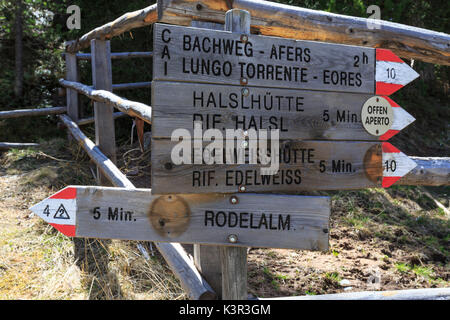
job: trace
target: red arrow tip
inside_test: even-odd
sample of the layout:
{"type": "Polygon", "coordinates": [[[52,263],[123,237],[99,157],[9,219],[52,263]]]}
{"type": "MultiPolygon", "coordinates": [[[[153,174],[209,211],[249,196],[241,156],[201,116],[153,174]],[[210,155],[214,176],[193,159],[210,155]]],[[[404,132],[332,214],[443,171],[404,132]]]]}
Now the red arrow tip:
{"type": "Polygon", "coordinates": [[[52,196],[51,195],[50,199],[74,199],[76,198],[77,190],[76,188],[68,187],[65,188],[52,196]]]}
{"type": "Polygon", "coordinates": [[[400,153],[400,151],[395,147],[391,144],[387,142],[383,142],[382,145],[382,151],[385,153],[400,153]]]}
{"type": "Polygon", "coordinates": [[[63,225],[50,223],[53,227],[65,235],[70,237],[74,237],[76,234],[76,226],[74,225],[63,225]]]}
{"type": "Polygon", "coordinates": [[[386,61],[403,63],[405,62],[402,60],[395,54],[391,51],[387,49],[376,49],[376,60],[379,61],[386,61]]]}
{"type": "Polygon", "coordinates": [[[382,182],[382,186],[383,188],[387,188],[391,186],[401,178],[402,177],[383,177],[382,182]]]}

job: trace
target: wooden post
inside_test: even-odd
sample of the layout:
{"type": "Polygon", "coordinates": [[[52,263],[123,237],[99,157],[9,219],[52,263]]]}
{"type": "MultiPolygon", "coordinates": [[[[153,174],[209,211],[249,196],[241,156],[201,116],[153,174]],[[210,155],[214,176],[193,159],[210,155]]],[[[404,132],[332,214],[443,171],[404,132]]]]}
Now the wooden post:
{"type": "MultiPolygon", "coordinates": [[[[194,246],[194,261],[196,266],[221,299],[228,300],[247,300],[247,248],[233,247],[209,246],[196,244],[194,246]]],[[[226,14],[225,30],[228,31],[246,34],[250,34],[250,13],[244,10],[229,10],[226,14]]],[[[194,21],[190,24],[194,27],[223,30],[223,26],[220,24],[207,22],[194,21]]]]}
{"type": "MultiPolygon", "coordinates": [[[[220,247],[220,252],[222,268],[222,300],[247,300],[247,248],[229,246],[220,247]]],[[[227,11],[225,17],[225,30],[237,33],[248,35],[250,34],[250,23],[251,17],[248,11],[237,9],[232,9],[227,11]]]]}
{"type": "MultiPolygon", "coordinates": [[[[194,257],[194,261],[195,265],[200,272],[217,294],[218,299],[221,299],[222,287],[222,268],[220,256],[220,246],[207,245],[193,244],[194,257]]],[[[191,24],[192,27],[217,30],[224,30],[223,24],[207,22],[197,21],[192,21],[191,24]]]]}
{"type": "MultiPolygon", "coordinates": [[[[95,129],[96,135],[96,144],[105,155],[115,163],[116,163],[115,139],[115,133],[113,113],[113,107],[99,102],[94,102],[95,129]]],[[[112,78],[110,45],[110,41],[98,40],[92,40],[91,43],[92,67],[93,87],[98,90],[112,91],[112,78]]],[[[101,171],[97,168],[98,183],[101,185],[107,185],[110,183],[103,175],[101,171]]]]}
{"type": "MultiPolygon", "coordinates": [[[[78,92],[71,89],[67,89],[66,95],[67,107],[67,113],[71,119],[75,122],[79,120],[79,107],[78,92]]],[[[66,68],[66,75],[65,80],[77,82],[79,81],[78,67],[76,54],[66,52],[65,56],[66,68]]]]}

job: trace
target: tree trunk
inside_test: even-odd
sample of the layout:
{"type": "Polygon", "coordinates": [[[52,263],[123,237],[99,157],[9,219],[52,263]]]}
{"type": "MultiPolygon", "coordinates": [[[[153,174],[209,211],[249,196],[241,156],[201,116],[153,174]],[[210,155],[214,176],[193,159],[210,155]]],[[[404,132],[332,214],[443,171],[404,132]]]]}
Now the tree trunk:
{"type": "Polygon", "coordinates": [[[24,79],[23,70],[23,4],[22,0],[16,0],[16,5],[15,28],[15,76],[14,93],[17,98],[21,98],[23,94],[23,77],[24,79]]]}

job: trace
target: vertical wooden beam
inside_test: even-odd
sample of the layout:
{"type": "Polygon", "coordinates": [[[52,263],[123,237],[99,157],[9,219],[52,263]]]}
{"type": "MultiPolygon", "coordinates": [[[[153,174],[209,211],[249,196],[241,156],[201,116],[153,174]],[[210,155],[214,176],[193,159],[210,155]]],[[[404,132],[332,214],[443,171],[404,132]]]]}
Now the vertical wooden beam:
{"type": "Polygon", "coordinates": [[[220,249],[220,255],[222,266],[222,300],[248,300],[247,287],[247,248],[237,247],[229,246],[231,247],[223,246],[220,249]]]}
{"type": "MultiPolygon", "coordinates": [[[[216,293],[218,298],[221,299],[222,287],[222,268],[220,256],[220,247],[218,246],[194,244],[193,246],[194,250],[194,261],[195,265],[202,275],[207,281],[216,293]]],[[[192,21],[191,24],[192,27],[217,30],[224,30],[223,24],[208,22],[196,21],[192,21]]]]}
{"type": "MultiPolygon", "coordinates": [[[[115,135],[115,131],[113,113],[113,107],[104,103],[94,102],[94,114],[95,120],[96,144],[103,153],[116,164],[115,135]]],[[[94,89],[112,91],[112,77],[111,60],[110,41],[98,40],[91,40],[92,69],[93,85],[94,89]]],[[[109,181],[104,177],[98,167],[97,172],[98,184],[103,185],[109,185],[109,181]]]]}
{"type": "MultiPolygon", "coordinates": [[[[71,119],[75,122],[79,120],[79,108],[78,91],[71,89],[66,89],[66,93],[67,113],[71,119]]],[[[79,78],[78,67],[77,61],[76,54],[66,52],[65,56],[66,68],[66,74],[65,79],[69,81],[79,82],[79,78]]]]}
{"type": "Polygon", "coordinates": [[[199,271],[216,293],[218,299],[221,299],[222,293],[222,268],[220,254],[220,246],[193,244],[194,256],[194,263],[199,271]]]}
{"type": "MultiPolygon", "coordinates": [[[[222,268],[222,300],[247,300],[247,248],[237,247],[224,247],[220,247],[220,252],[222,268]]],[[[250,35],[250,14],[248,11],[237,9],[232,9],[227,11],[225,17],[225,30],[230,32],[250,35]]]]}

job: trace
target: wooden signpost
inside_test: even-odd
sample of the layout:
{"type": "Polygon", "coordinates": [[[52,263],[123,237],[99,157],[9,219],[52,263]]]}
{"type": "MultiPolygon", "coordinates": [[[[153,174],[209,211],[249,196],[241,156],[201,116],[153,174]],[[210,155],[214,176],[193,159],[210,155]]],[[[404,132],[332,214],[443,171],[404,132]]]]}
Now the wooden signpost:
{"type": "Polygon", "coordinates": [[[330,211],[330,198],[282,195],[239,194],[181,195],[154,195],[150,189],[135,189],[83,186],[69,186],[32,207],[33,212],[67,236],[79,237],[152,241],[159,242],[171,242],[260,247],[302,249],[328,251],[328,226],[330,211]]]}
{"type": "MultiPolygon", "coordinates": [[[[389,143],[372,141],[386,141],[415,120],[388,96],[416,78],[418,74],[389,50],[269,37],[206,29],[154,24],[154,61],[152,91],[153,118],[152,153],[152,184],[154,193],[265,192],[294,192],[308,190],[330,190],[389,187],[417,165],[389,143]],[[222,133],[232,129],[263,131],[279,130],[280,146],[275,151],[280,170],[274,175],[261,175],[262,162],[249,160],[248,149],[241,149],[236,145],[230,158],[238,159],[240,153],[247,152],[245,162],[228,162],[229,149],[224,139],[223,150],[215,149],[214,154],[222,153],[214,164],[194,160],[195,152],[203,155],[208,142],[194,143],[203,137],[195,134],[194,125],[198,121],[202,126],[202,130],[217,129],[222,133]],[[188,148],[182,148],[188,162],[173,163],[173,152],[179,144],[179,136],[171,137],[178,128],[186,130],[192,139],[188,148]]],[[[243,133],[241,139],[247,139],[246,148],[252,138],[243,133]]],[[[264,145],[258,150],[267,153],[264,145]]]]}
{"type": "Polygon", "coordinates": [[[158,24],[154,25],[154,41],[152,95],[152,189],[136,189],[70,186],[32,207],[32,211],[67,236],[78,237],[190,243],[196,244],[194,261],[204,275],[220,274],[223,299],[247,299],[246,247],[288,248],[326,251],[328,247],[330,197],[311,197],[260,193],[295,193],[299,191],[356,189],[375,187],[389,187],[415,167],[416,163],[386,141],[415,120],[388,96],[418,77],[417,73],[389,50],[254,35],[250,35],[250,14],[246,11],[234,9],[226,13],[225,31],[158,24]],[[196,132],[196,124],[201,124],[201,130],[215,129],[224,136],[228,130],[237,130],[243,137],[236,137],[241,146],[232,139],[223,139],[223,146],[210,148],[211,140],[196,132]],[[172,136],[178,128],[191,139],[181,148],[185,162],[175,163],[174,150],[181,145],[172,136]],[[202,262],[201,256],[220,257],[221,265],[202,262]],[[249,136],[248,131],[258,134],[267,131],[267,140],[261,145],[261,136],[249,136]],[[207,163],[203,156],[205,150],[216,159],[216,163],[207,163]],[[276,173],[263,175],[262,170],[276,164],[276,173]],[[256,147],[257,157],[248,153],[250,146],[256,147]],[[271,159],[269,164],[262,161],[261,152],[271,159]],[[199,163],[195,155],[199,153],[203,155],[199,163]],[[280,135],[271,136],[272,130],[280,135]]]}
{"type": "Polygon", "coordinates": [[[416,166],[415,162],[410,159],[389,143],[385,142],[332,141],[280,141],[279,158],[279,171],[274,175],[261,175],[262,164],[227,164],[224,160],[222,164],[184,164],[176,165],[171,162],[171,151],[177,143],[169,140],[160,140],[154,139],[152,149],[152,180],[153,192],[157,194],[174,193],[242,192],[293,192],[309,190],[336,190],[355,189],[375,187],[389,187],[416,166]]]}
{"type": "Polygon", "coordinates": [[[203,129],[219,129],[225,134],[225,129],[279,130],[280,139],[360,140],[387,140],[414,121],[415,119],[389,97],[374,96],[367,94],[360,94],[257,87],[246,87],[196,83],[154,81],[153,86],[152,102],[153,114],[152,138],[171,138],[174,128],[187,128],[193,137],[194,121],[201,121],[203,129]],[[365,124],[374,127],[373,131],[367,131],[365,124]],[[362,115],[363,107],[367,103],[365,115],[362,115]]]}
{"type": "Polygon", "coordinates": [[[154,27],[154,57],[153,80],[163,80],[254,86],[345,92],[385,95],[390,95],[418,77],[417,73],[389,50],[327,43],[234,33],[223,31],[166,25],[156,23],[154,27]]]}

